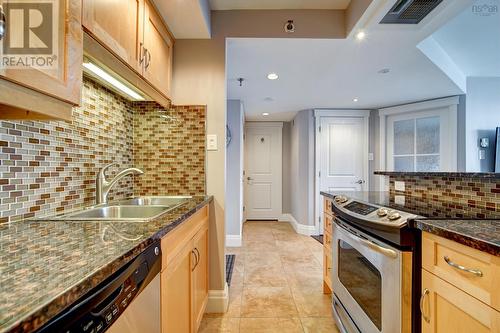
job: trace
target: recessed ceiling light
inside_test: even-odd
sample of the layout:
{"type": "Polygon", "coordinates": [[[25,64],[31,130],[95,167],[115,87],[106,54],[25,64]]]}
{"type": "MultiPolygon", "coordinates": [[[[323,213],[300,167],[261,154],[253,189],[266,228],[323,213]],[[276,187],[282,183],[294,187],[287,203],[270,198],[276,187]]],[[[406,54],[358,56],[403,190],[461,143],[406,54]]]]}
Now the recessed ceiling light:
{"type": "Polygon", "coordinates": [[[269,116],[269,113],[265,112],[261,114],[263,115],[261,116],[269,116]]]}
{"type": "Polygon", "coordinates": [[[263,101],[270,102],[274,101],[275,100],[271,97],[267,97],[263,99],[265,100],[263,101]]]}
{"type": "Polygon", "coordinates": [[[361,41],[361,40],[365,39],[366,35],[364,31],[359,31],[356,35],[356,39],[361,41]]]}
{"type": "Polygon", "coordinates": [[[358,102],[358,98],[354,98],[353,101],[354,102],[358,102]]]}
{"type": "Polygon", "coordinates": [[[277,80],[279,78],[278,74],[274,73],[269,73],[267,76],[268,79],[271,80],[277,80]]]}
{"type": "Polygon", "coordinates": [[[390,69],[388,68],[384,68],[380,70],[377,72],[380,74],[386,74],[390,72],[390,69]]]}

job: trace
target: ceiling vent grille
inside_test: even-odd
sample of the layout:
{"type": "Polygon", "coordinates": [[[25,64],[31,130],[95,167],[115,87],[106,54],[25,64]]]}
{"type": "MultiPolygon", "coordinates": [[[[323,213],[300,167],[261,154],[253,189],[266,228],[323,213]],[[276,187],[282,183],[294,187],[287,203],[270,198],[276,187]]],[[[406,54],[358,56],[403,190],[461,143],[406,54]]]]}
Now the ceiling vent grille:
{"type": "Polygon", "coordinates": [[[380,22],[382,24],[417,24],[425,17],[443,1],[441,0],[398,0],[396,3],[380,22]]]}

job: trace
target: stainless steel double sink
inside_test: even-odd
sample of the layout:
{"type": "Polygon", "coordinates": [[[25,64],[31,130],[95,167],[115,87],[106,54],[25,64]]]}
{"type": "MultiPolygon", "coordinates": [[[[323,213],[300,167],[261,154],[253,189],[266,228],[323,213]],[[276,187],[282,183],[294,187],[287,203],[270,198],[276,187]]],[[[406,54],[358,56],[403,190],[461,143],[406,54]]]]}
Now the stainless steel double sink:
{"type": "Polygon", "coordinates": [[[186,203],[192,197],[188,196],[147,196],[143,197],[138,197],[121,201],[111,204],[101,205],[78,211],[55,216],[47,219],[51,220],[70,221],[111,221],[134,222],[147,222],[159,217],[164,214],[186,203]]]}

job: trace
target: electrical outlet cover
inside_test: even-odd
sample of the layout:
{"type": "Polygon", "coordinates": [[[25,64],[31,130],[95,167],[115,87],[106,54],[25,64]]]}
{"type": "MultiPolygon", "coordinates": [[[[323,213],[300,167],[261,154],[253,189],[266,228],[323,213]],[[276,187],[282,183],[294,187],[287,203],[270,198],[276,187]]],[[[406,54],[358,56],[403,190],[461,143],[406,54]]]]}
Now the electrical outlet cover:
{"type": "Polygon", "coordinates": [[[396,191],[405,191],[405,182],[403,181],[395,181],[394,186],[396,191]]]}

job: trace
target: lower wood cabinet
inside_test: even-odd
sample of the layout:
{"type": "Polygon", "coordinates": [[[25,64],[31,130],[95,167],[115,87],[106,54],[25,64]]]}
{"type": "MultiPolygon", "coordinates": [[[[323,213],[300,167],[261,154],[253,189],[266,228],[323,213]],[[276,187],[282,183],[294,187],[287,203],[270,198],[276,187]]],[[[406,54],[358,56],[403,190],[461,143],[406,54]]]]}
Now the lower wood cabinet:
{"type": "Polygon", "coordinates": [[[208,299],[208,263],[209,259],[208,244],[208,207],[204,207],[175,230],[169,233],[162,241],[162,249],[163,253],[161,279],[161,293],[162,333],[193,333],[197,332],[205,310],[208,299]]]}
{"type": "Polygon", "coordinates": [[[332,258],[332,243],[333,221],[333,217],[330,215],[331,211],[329,208],[331,205],[331,201],[325,197],[324,202],[324,211],[323,218],[324,222],[323,239],[323,294],[332,294],[332,271],[333,267],[332,258]]]}
{"type": "Polygon", "coordinates": [[[460,333],[467,333],[500,332],[500,313],[494,309],[485,304],[440,278],[424,270],[422,272],[422,296],[421,301],[422,323],[422,333],[445,333],[449,332],[460,333]]]}
{"type": "Polygon", "coordinates": [[[422,242],[422,293],[420,303],[422,333],[443,333],[447,332],[464,333],[500,332],[500,314],[498,307],[500,296],[500,291],[498,287],[498,272],[500,272],[500,262],[498,257],[489,254],[423,231],[422,242]]]}

